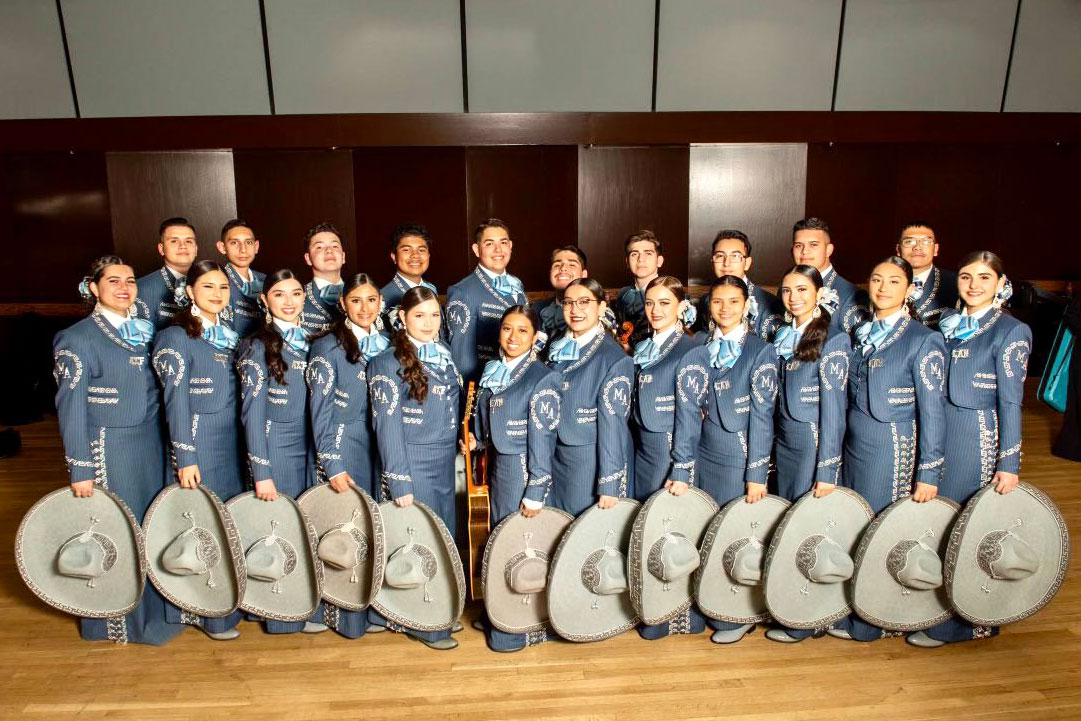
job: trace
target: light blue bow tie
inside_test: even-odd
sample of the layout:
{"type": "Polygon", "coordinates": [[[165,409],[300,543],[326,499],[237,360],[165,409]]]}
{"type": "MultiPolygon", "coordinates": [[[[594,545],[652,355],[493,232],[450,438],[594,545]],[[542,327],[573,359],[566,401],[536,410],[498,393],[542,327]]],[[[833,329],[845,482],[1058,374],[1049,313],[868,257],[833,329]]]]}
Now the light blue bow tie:
{"type": "Polygon", "coordinates": [[[303,328],[299,326],[292,326],[282,333],[283,340],[299,353],[304,354],[308,352],[310,345],[308,332],[303,328]]]}
{"type": "Polygon", "coordinates": [[[256,277],[253,272],[253,278],[249,281],[242,281],[240,284],[240,289],[243,294],[247,296],[253,297],[261,293],[263,289],[263,281],[256,277]]]}
{"type": "Polygon", "coordinates": [[[856,338],[860,342],[862,350],[865,354],[877,349],[889,334],[893,327],[880,320],[866,321],[859,326],[855,332],[856,338]]]}
{"type": "Polygon", "coordinates": [[[577,361],[580,355],[580,347],[573,337],[565,336],[550,344],[548,356],[550,361],[554,362],[577,361]]]}
{"type": "Polygon", "coordinates": [[[802,332],[796,330],[790,325],[786,325],[781,327],[778,331],[774,341],[775,349],[778,355],[786,360],[790,359],[802,336],[802,332]]]}
{"type": "Polygon", "coordinates": [[[642,341],[636,346],[633,357],[634,364],[645,368],[657,361],[660,355],[660,348],[656,343],[652,337],[642,341]]]}
{"type": "Polygon", "coordinates": [[[417,350],[417,355],[419,360],[441,371],[445,370],[450,362],[450,354],[443,346],[433,341],[430,341],[421,345],[417,350]]]}
{"type": "Polygon", "coordinates": [[[737,341],[722,339],[715,339],[710,342],[707,347],[710,354],[710,363],[713,368],[731,368],[741,355],[742,349],[742,344],[737,341]]]}
{"type": "Polygon", "coordinates": [[[344,285],[344,283],[336,283],[323,286],[319,291],[319,295],[322,300],[328,304],[335,304],[341,296],[344,285]]]}
{"type": "Polygon", "coordinates": [[[434,293],[438,293],[437,288],[433,283],[426,281],[422,280],[419,285],[420,285],[429,289],[434,293]]]}
{"type": "Polygon", "coordinates": [[[917,297],[922,293],[925,283],[924,279],[917,279],[913,281],[914,293],[917,297]]]}
{"type": "Polygon", "coordinates": [[[232,329],[227,326],[218,324],[212,326],[204,327],[202,334],[203,339],[219,350],[232,350],[236,348],[239,338],[238,334],[232,329]]]}
{"type": "Polygon", "coordinates": [[[191,303],[185,291],[186,285],[186,278],[179,278],[173,292],[174,300],[177,305],[182,307],[186,307],[191,303]]]}
{"type": "Polygon", "coordinates": [[[144,319],[138,318],[132,318],[124,322],[119,326],[118,331],[119,336],[125,341],[134,347],[142,344],[149,343],[153,338],[155,333],[155,329],[152,323],[144,319]]]}
{"type": "Polygon", "coordinates": [[[975,334],[979,328],[979,319],[969,315],[955,314],[941,319],[939,326],[942,333],[947,340],[951,339],[964,340],[975,334]]]}
{"type": "Polygon", "coordinates": [[[490,360],[485,366],[480,383],[482,388],[489,388],[495,393],[502,391],[509,383],[511,376],[511,369],[501,360],[490,360]]]}
{"type": "Polygon", "coordinates": [[[513,296],[517,293],[524,292],[524,287],[521,281],[517,278],[507,273],[493,277],[492,284],[494,289],[504,296],[513,296]]]}
{"type": "Polygon", "coordinates": [[[644,292],[640,290],[635,286],[631,286],[629,290],[621,295],[621,302],[625,316],[636,317],[640,315],[644,312],[644,292]]]}
{"type": "Polygon", "coordinates": [[[389,341],[382,335],[378,333],[372,333],[367,336],[358,339],[358,348],[365,358],[369,359],[381,353],[389,347],[389,341]]]}

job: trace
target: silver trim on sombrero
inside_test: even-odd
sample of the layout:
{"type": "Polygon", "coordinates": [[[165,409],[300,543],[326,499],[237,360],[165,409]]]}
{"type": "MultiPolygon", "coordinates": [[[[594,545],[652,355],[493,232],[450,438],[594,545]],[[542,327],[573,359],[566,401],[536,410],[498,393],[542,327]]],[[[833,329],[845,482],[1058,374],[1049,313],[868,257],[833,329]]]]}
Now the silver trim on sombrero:
{"type": "MultiPolygon", "coordinates": [[[[246,588],[245,551],[241,544],[240,534],[231,516],[218,496],[204,485],[200,484],[195,490],[202,491],[210,500],[224,529],[229,554],[223,554],[223,558],[228,558],[232,568],[232,576],[237,589],[236,602],[231,609],[224,612],[207,609],[182,601],[166,588],[167,584],[157,577],[154,571],[154,564],[145,558],[146,550],[144,541],[142,550],[143,560],[147,570],[147,576],[156,589],[167,601],[181,609],[208,618],[214,618],[227,616],[239,607],[246,588]]],[[[166,487],[156,495],[144,517],[143,529],[149,528],[151,519],[166,497],[181,488],[178,483],[166,487]]],[[[145,539],[145,529],[143,533],[145,539]]]]}
{"type": "MultiPolygon", "coordinates": [[[[1050,513],[1057,523],[1059,534],[1060,556],[1057,560],[1058,564],[1058,573],[1041,599],[1024,612],[1001,619],[986,619],[978,618],[957,607],[954,597],[953,583],[961,543],[964,531],[977,505],[978,500],[986,494],[995,492],[993,484],[986,485],[971,498],[959,515],[951,532],[944,565],[944,585],[955,613],[971,623],[980,626],[1000,626],[1022,620],[1036,613],[1049,603],[1060,589],[1068,571],[1071,552],[1068,527],[1060,511],[1050,498],[1035,486],[1025,482],[1019,482],[1011,494],[1023,491],[1027,493],[1050,513]]],[[[1052,563],[1054,559],[1042,559],[1052,563]]]]}
{"type": "Polygon", "coordinates": [[[95,485],[93,493],[104,493],[116,503],[129,521],[134,537],[136,549],[136,561],[139,579],[139,591],[133,603],[118,610],[110,612],[96,612],[73,607],[49,596],[31,578],[24,564],[23,553],[24,532],[30,520],[49,500],[60,494],[72,494],[71,487],[63,487],[47,494],[36,502],[27,512],[20,523],[16,533],[15,546],[15,555],[16,565],[24,582],[35,595],[50,606],[69,614],[85,618],[122,619],[139,605],[145,588],[146,574],[145,554],[143,533],[130,509],[120,497],[99,485],[95,485]]]}
{"type": "MultiPolygon", "coordinates": [[[[914,503],[907,495],[895,502],[879,513],[863,533],[853,558],[855,569],[852,580],[851,604],[854,610],[861,618],[874,625],[887,630],[896,631],[912,632],[926,629],[943,622],[949,618],[952,612],[947,608],[943,613],[918,623],[905,624],[883,619],[868,611],[857,602],[855,590],[868,549],[875,534],[892,512],[903,503],[909,502],[914,503]]],[[[949,506],[956,512],[960,512],[960,505],[948,498],[938,496],[927,503],[941,503],[949,506]]],[[[894,575],[890,569],[892,549],[882,560],[892,581],[894,575]]],[[[944,593],[945,579],[942,589],[933,589],[944,593]]],[[[950,527],[946,527],[946,533],[950,534],[950,527]]],[[[914,539],[910,539],[913,545],[918,542],[914,539]]],[[[945,558],[942,563],[945,567],[945,558]]],[[[910,550],[910,544],[906,550],[910,550]]]]}
{"type": "MultiPolygon", "coordinates": [[[[464,610],[465,598],[465,576],[462,562],[455,543],[442,519],[429,507],[421,502],[414,499],[413,504],[426,512],[435,525],[450,559],[457,593],[456,612],[454,617],[449,623],[434,625],[420,624],[411,619],[405,618],[378,602],[378,594],[373,596],[370,605],[391,622],[413,630],[424,631],[440,631],[449,629],[461,616],[464,610]]],[[[393,504],[393,501],[387,501],[386,504],[393,504]]]]}

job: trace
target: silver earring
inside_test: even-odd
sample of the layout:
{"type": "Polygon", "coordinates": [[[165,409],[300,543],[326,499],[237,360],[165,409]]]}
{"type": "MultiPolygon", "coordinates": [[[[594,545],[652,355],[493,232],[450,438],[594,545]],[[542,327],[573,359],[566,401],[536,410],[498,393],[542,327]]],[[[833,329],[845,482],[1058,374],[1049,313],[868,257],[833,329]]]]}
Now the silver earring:
{"type": "Polygon", "coordinates": [[[786,323],[791,323],[793,319],[793,317],[791,313],[787,310],[786,310],[784,314],[784,319],[786,323]]]}

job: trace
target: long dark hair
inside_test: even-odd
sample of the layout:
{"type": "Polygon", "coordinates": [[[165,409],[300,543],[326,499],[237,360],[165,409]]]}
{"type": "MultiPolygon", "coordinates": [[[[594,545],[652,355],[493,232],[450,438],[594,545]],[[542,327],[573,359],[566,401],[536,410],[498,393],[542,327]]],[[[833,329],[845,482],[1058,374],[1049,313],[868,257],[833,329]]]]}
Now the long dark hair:
{"type": "MultiPolygon", "coordinates": [[[[913,283],[914,275],[912,267],[908,262],[899,256],[891,255],[875,264],[872,269],[873,274],[873,268],[883,264],[889,264],[901,269],[905,276],[909,285],[913,283]]],[[[906,295],[904,304],[907,309],[910,316],[918,321],[921,319],[914,302],[911,297],[906,295]]],[[[872,303],[871,301],[873,315],[873,300],[872,303]]]]}
{"type": "MultiPolygon", "coordinates": [[[[258,340],[263,343],[265,350],[265,361],[269,372],[280,385],[288,385],[285,378],[288,367],[282,356],[282,352],[284,341],[281,335],[273,328],[273,319],[268,312],[266,321],[249,337],[249,343],[258,340]]],[[[281,269],[268,275],[264,282],[264,295],[268,294],[276,284],[285,280],[294,279],[303,284],[298,276],[291,269],[281,269]]]]}
{"type": "MultiPolygon", "coordinates": [[[[669,290],[677,299],[677,303],[681,303],[687,299],[685,289],[681,281],[672,276],[659,276],[647,284],[645,291],[647,293],[652,288],[658,286],[662,286],[669,290]]],[[[677,307],[677,321],[681,326],[686,334],[690,335],[692,332],[690,327],[684,322],[677,307]]]]}
{"type": "MultiPolygon", "coordinates": [[[[560,295],[561,302],[568,288],[580,286],[588,290],[598,303],[603,302],[607,303],[607,297],[604,287],[596,280],[590,277],[583,277],[571,281],[563,290],[560,295]]],[[[616,336],[616,328],[607,328],[602,322],[602,328],[606,328],[608,333],[614,337],[616,336]]],[[[599,320],[603,320],[603,312],[599,316],[599,320]]]]}
{"type": "MultiPolygon", "coordinates": [[[[417,356],[415,347],[409,338],[404,321],[401,328],[394,333],[392,340],[395,356],[400,365],[399,375],[410,387],[408,395],[419,403],[423,404],[428,394],[429,386],[429,378],[417,356]]],[[[436,294],[425,286],[415,286],[406,291],[400,302],[400,312],[407,313],[419,304],[431,300],[437,300],[436,294]]]]}
{"type": "MultiPolygon", "coordinates": [[[[796,360],[804,362],[812,362],[818,360],[821,354],[821,350],[828,337],[829,326],[831,321],[831,314],[821,306],[817,306],[818,314],[811,319],[803,333],[793,352],[793,356],[796,360]]],[[[820,272],[812,265],[800,264],[789,269],[782,276],[782,280],[789,275],[800,275],[811,281],[816,292],[822,288],[824,284],[820,272]]]]}
{"type": "MultiPolygon", "coordinates": [[[[191,311],[196,307],[192,299],[190,307],[174,315],[172,324],[182,327],[188,336],[193,339],[201,337],[203,328],[201,323],[191,311]]],[[[218,262],[211,260],[196,260],[186,274],[187,287],[194,288],[195,283],[204,275],[210,272],[217,271],[225,273],[224,269],[218,262]]]]}
{"type": "MultiPolygon", "coordinates": [[[[334,335],[339,345],[344,349],[348,362],[352,364],[358,363],[362,357],[357,339],[353,332],[346,326],[347,314],[344,310],[342,314],[335,320],[330,329],[320,335],[334,335]]],[[[346,280],[340,297],[342,304],[350,292],[363,285],[371,285],[378,294],[379,288],[375,281],[368,275],[364,273],[359,273],[346,280]]],[[[373,325],[371,332],[378,332],[373,325]]]]}

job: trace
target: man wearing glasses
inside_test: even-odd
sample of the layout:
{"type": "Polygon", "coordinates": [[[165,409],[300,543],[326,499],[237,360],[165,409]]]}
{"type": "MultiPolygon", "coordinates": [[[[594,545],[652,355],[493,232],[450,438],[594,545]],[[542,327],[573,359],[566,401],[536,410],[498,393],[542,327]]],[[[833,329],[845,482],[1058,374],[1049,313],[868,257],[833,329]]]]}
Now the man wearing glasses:
{"type": "MultiPolygon", "coordinates": [[[[768,342],[772,342],[775,332],[783,323],[783,309],[778,298],[751,281],[747,274],[753,263],[750,240],[747,235],[738,230],[727,229],[719,231],[712,244],[711,262],[715,277],[731,275],[741,278],[748,286],[747,318],[750,330],[768,342]]],[[[711,318],[708,307],[709,293],[699,299],[697,307],[697,317],[694,327],[694,331],[710,331],[711,318]]]]}
{"type": "Polygon", "coordinates": [[[221,232],[221,238],[216,245],[218,251],[226,257],[225,270],[230,286],[229,310],[231,314],[231,325],[241,338],[245,337],[262,325],[265,310],[260,307],[258,300],[263,288],[265,274],[251,269],[251,264],[259,250],[259,241],[248,223],[241,219],[232,219],[225,223],[221,232]]]}
{"type": "Polygon", "coordinates": [[[956,274],[948,270],[941,269],[934,266],[934,259],[938,256],[939,246],[934,231],[927,223],[917,222],[904,226],[896,248],[897,254],[911,264],[913,271],[913,284],[915,289],[912,299],[922,322],[931,327],[936,327],[942,310],[954,307],[958,299],[956,274]]]}
{"type": "Polygon", "coordinates": [[[192,224],[185,217],[175,217],[164,220],[159,227],[159,242],[156,247],[164,262],[163,267],[137,280],[137,298],[135,309],[139,316],[153,323],[156,329],[160,330],[170,324],[174,315],[189,302],[183,289],[186,284],[186,276],[197,255],[196,233],[192,224]]]}

